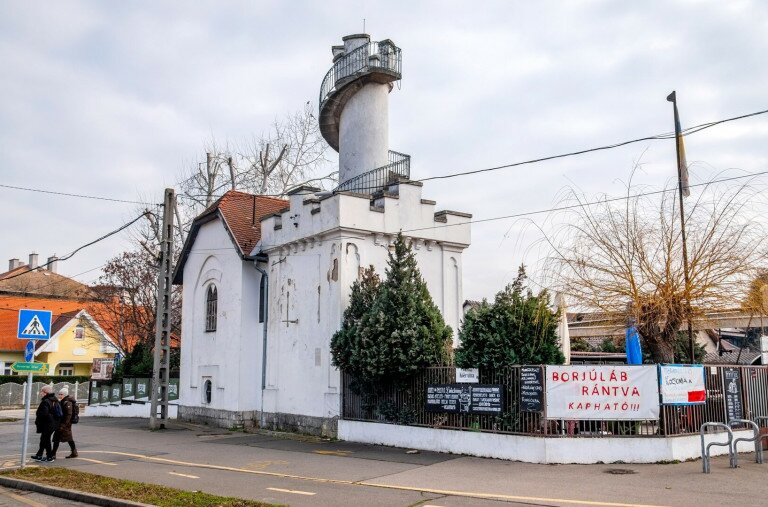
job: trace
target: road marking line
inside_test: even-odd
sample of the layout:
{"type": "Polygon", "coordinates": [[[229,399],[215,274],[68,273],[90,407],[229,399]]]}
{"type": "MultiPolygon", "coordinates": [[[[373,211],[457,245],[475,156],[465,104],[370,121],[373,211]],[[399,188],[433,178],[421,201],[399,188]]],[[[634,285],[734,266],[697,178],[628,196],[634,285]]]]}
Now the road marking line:
{"type": "Polygon", "coordinates": [[[297,490],[282,489],[282,488],[267,487],[266,489],[269,490],[279,492],[295,494],[310,496],[316,495],[316,493],[297,490]]]}
{"type": "Polygon", "coordinates": [[[182,477],[194,479],[199,479],[200,477],[193,475],[185,474],[174,472],[169,472],[169,474],[182,477]]]}
{"type": "Polygon", "coordinates": [[[316,453],[314,454],[327,455],[331,455],[344,457],[348,457],[351,453],[353,451],[344,451],[322,450],[316,450],[312,452],[316,453]]]}
{"type": "Polygon", "coordinates": [[[245,473],[249,474],[300,480],[329,484],[340,484],[356,486],[364,486],[405,491],[432,493],[440,495],[510,501],[525,501],[543,503],[556,503],[613,507],[663,507],[659,505],[627,503],[539,497],[460,491],[381,484],[371,482],[321,478],[273,472],[261,471],[226,466],[201,463],[187,462],[139,454],[114,451],[95,451],[82,451],[80,452],[110,454],[184,466],[245,473]]]}
{"type": "Polygon", "coordinates": [[[47,507],[46,505],[24,497],[13,493],[6,488],[2,487],[0,490],[0,494],[8,497],[25,504],[31,507],[47,507]]]}
{"type": "Polygon", "coordinates": [[[115,463],[107,462],[88,458],[84,458],[80,457],[79,459],[85,461],[92,462],[97,464],[101,464],[111,466],[117,466],[117,464],[115,463]]]}

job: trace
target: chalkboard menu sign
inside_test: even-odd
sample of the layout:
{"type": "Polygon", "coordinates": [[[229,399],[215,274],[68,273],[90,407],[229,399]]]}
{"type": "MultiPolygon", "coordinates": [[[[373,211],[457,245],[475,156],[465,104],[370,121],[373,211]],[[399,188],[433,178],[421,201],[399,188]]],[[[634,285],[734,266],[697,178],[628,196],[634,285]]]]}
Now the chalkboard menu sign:
{"type": "Polygon", "coordinates": [[[427,385],[426,402],[426,411],[431,412],[437,412],[483,414],[501,415],[503,411],[504,391],[504,385],[462,384],[427,385]]]}
{"type": "Polygon", "coordinates": [[[728,421],[735,419],[743,419],[743,411],[741,391],[741,382],[739,369],[735,368],[724,368],[723,375],[725,401],[728,421]]]}
{"type": "Polygon", "coordinates": [[[542,374],[542,369],[539,367],[522,366],[521,371],[520,400],[521,410],[527,412],[543,412],[543,396],[544,390],[542,374]]]}

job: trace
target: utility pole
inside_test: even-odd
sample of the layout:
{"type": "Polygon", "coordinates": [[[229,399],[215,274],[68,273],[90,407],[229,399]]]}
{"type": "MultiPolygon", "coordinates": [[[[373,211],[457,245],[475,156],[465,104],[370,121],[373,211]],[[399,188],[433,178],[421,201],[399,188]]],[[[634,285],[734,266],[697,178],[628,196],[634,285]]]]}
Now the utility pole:
{"type": "Polygon", "coordinates": [[[171,188],[167,188],[164,195],[163,216],[160,245],[160,263],[158,271],[154,357],[153,373],[151,387],[150,429],[164,429],[168,418],[168,398],[170,347],[170,337],[173,243],[173,221],[175,205],[175,191],[171,188]]]}
{"type": "Polygon", "coordinates": [[[676,100],[676,93],[674,90],[666,99],[673,104],[674,119],[675,125],[676,153],[678,173],[679,206],[681,225],[682,253],[683,257],[684,279],[684,294],[686,302],[687,330],[690,348],[690,364],[695,364],[695,342],[692,330],[692,310],[690,298],[690,290],[689,267],[685,223],[684,206],[683,199],[690,194],[689,187],[687,165],[683,141],[683,137],[676,100]]]}

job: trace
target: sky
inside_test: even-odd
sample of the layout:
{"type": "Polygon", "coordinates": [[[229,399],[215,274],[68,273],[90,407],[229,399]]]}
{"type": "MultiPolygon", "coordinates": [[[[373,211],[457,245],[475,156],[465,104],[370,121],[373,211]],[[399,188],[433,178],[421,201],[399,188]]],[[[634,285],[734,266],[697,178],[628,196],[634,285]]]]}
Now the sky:
{"type": "MultiPolygon", "coordinates": [[[[0,8],[0,184],[142,202],[161,202],[164,187],[174,186],[186,167],[205,160],[204,146],[207,140],[240,143],[267,130],[274,119],[300,109],[308,100],[316,105],[321,80],[331,65],[331,49],[345,35],[367,31],[373,40],[392,39],[403,51],[403,79],[390,96],[390,148],[411,155],[411,176],[418,179],[518,162],[673,131],[672,109],[666,95],[676,89],[683,127],[768,109],[768,3],[759,0],[705,1],[692,0],[629,2],[607,1],[349,1],[134,1],[130,2],[4,0],[0,8]]],[[[468,212],[480,220],[555,207],[570,186],[591,197],[622,195],[633,167],[639,164],[633,180],[653,190],[675,182],[676,173],[674,141],[646,141],[617,149],[463,177],[425,182],[423,198],[437,200],[438,208],[468,212]]],[[[4,268],[10,258],[61,256],[136,217],[140,204],[82,199],[0,187],[0,254],[4,268]]],[[[522,261],[535,272],[543,257],[540,228],[546,232],[546,215],[473,224],[471,246],[464,253],[464,298],[490,297],[513,279],[522,261]]],[[[685,138],[692,184],[727,175],[768,171],[768,114],[712,128],[685,138]]],[[[100,266],[131,245],[123,233],[87,249],[59,265],[59,272],[87,283],[98,279],[100,266]]]]}

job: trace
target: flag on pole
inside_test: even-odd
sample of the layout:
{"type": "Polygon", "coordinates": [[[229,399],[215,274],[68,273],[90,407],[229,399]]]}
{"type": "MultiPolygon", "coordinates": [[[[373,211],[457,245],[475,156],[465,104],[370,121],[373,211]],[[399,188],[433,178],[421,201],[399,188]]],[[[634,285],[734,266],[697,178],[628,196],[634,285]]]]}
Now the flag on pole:
{"type": "Polygon", "coordinates": [[[675,133],[677,153],[678,169],[679,184],[682,190],[682,195],[687,198],[690,194],[688,170],[682,132],[676,101],[676,92],[674,91],[667,97],[667,101],[672,102],[674,110],[675,133]]]}

